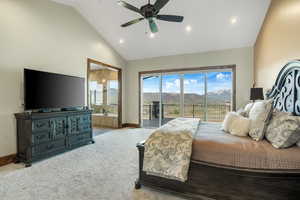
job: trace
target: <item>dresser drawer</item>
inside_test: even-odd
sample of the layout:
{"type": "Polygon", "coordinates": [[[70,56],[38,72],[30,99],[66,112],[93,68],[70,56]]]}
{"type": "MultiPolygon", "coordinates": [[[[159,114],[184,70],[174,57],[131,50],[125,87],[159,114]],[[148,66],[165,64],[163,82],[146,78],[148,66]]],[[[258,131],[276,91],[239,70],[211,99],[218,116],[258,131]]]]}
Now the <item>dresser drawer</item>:
{"type": "Polygon", "coordinates": [[[52,138],[52,136],[51,131],[43,131],[32,135],[32,144],[35,145],[50,141],[52,138]]]}
{"type": "Polygon", "coordinates": [[[91,128],[92,128],[90,123],[83,123],[85,124],[80,124],[80,131],[83,132],[87,132],[91,130],[91,128]]]}
{"type": "Polygon", "coordinates": [[[67,130],[67,118],[63,117],[59,118],[56,118],[52,120],[52,124],[53,136],[54,139],[64,138],[66,136],[67,130]]]}
{"type": "Polygon", "coordinates": [[[92,127],[91,126],[91,116],[89,115],[77,115],[69,117],[68,122],[68,133],[72,135],[76,135],[81,133],[84,132],[88,132],[90,131],[92,127]]]}
{"type": "Polygon", "coordinates": [[[72,148],[72,147],[77,146],[88,143],[88,142],[92,141],[92,133],[90,132],[86,132],[81,134],[69,136],[67,141],[68,146],[72,148]]]}
{"type": "Polygon", "coordinates": [[[72,123],[77,123],[75,124],[80,123],[87,123],[91,121],[91,116],[89,115],[74,115],[69,117],[69,121],[72,123]]]}
{"type": "Polygon", "coordinates": [[[32,123],[32,129],[33,133],[44,131],[47,131],[51,129],[51,119],[42,119],[40,120],[33,120],[32,123]]]}
{"type": "Polygon", "coordinates": [[[81,123],[87,123],[91,122],[91,115],[82,115],[81,118],[81,123]]]}
{"type": "Polygon", "coordinates": [[[52,141],[44,144],[42,144],[32,147],[32,154],[33,158],[35,156],[49,154],[56,151],[60,151],[66,148],[66,144],[65,139],[61,139],[61,140],[52,141]]]}

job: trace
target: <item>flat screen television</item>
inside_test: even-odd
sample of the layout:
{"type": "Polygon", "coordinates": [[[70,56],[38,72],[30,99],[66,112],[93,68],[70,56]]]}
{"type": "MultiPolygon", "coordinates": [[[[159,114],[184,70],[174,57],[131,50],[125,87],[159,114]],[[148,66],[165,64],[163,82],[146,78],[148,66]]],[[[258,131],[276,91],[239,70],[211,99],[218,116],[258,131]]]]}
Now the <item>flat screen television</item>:
{"type": "Polygon", "coordinates": [[[25,110],[51,109],[66,109],[78,107],[83,107],[85,104],[85,79],[83,78],[77,77],[58,74],[39,71],[28,69],[24,69],[24,98],[25,110]]]}

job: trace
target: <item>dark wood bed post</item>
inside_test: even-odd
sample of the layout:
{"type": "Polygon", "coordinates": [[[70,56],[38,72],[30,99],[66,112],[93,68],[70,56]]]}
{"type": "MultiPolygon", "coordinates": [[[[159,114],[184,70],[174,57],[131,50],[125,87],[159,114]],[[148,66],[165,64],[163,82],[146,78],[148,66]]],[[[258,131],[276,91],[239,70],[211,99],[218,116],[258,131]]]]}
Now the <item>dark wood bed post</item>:
{"type": "MultiPolygon", "coordinates": [[[[278,170],[256,169],[240,168],[209,163],[193,160],[191,160],[188,179],[185,183],[159,177],[148,175],[143,171],[144,145],[144,141],[137,144],[139,155],[139,176],[135,184],[135,189],[140,189],[142,185],[150,187],[159,190],[176,194],[188,198],[202,200],[206,199],[229,200],[300,200],[300,169],[292,170],[278,170]]],[[[274,98],[274,107],[282,111],[291,112],[300,117],[300,61],[293,61],[289,63],[280,71],[273,89],[267,93],[267,98],[274,98]]]]}

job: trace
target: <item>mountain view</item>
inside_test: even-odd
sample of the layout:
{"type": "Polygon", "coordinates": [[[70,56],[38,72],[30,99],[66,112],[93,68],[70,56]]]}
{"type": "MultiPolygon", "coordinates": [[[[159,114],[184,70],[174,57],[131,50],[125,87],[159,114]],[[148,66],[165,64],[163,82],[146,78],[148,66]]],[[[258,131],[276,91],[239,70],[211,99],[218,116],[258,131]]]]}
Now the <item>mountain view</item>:
{"type": "MultiPolygon", "coordinates": [[[[208,92],[207,95],[208,104],[224,104],[230,102],[231,102],[231,94],[232,94],[230,89],[222,89],[224,90],[220,90],[212,92],[208,92]]],[[[185,104],[203,104],[204,102],[205,95],[203,95],[192,93],[188,93],[184,95],[184,100],[185,104]]],[[[178,104],[180,100],[180,94],[178,93],[162,93],[162,95],[163,101],[168,103],[169,104],[178,104]]],[[[149,104],[153,102],[154,101],[159,101],[160,98],[159,93],[143,93],[143,98],[144,104],[149,104]]]]}

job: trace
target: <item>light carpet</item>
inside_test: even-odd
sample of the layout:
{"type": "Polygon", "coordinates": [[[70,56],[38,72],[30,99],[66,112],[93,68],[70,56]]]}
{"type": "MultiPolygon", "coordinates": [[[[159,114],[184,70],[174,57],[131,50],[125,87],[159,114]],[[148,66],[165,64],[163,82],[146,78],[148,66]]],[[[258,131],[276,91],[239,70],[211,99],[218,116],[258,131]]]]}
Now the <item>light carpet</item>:
{"type": "Polygon", "coordinates": [[[152,131],[151,129],[124,129],[120,130],[115,130],[95,137],[95,144],[85,146],[75,150],[35,163],[29,168],[25,168],[19,164],[17,165],[13,164],[0,168],[0,199],[3,200],[178,200],[183,199],[171,195],[155,191],[145,187],[140,190],[134,190],[134,182],[138,174],[138,153],[136,147],[136,143],[146,139],[152,131]]]}

